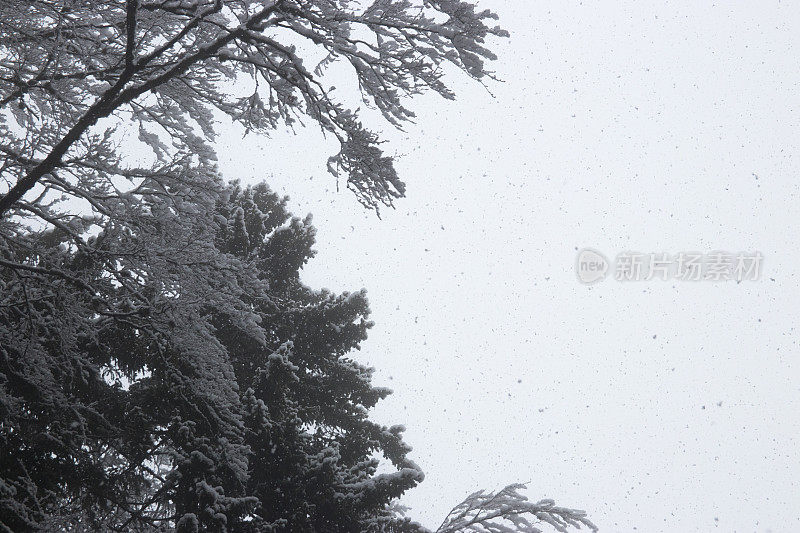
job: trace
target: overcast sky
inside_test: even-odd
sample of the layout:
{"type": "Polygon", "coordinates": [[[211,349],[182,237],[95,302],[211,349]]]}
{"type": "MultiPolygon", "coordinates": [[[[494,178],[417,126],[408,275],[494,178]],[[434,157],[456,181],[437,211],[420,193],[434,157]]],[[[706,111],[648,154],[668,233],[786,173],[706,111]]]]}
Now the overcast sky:
{"type": "Polygon", "coordinates": [[[552,497],[561,505],[586,509],[603,532],[800,531],[800,364],[798,354],[800,242],[798,188],[800,125],[800,5],[792,3],[599,3],[504,1],[481,2],[498,12],[512,38],[494,42],[500,60],[493,65],[502,83],[479,84],[454,71],[448,80],[459,96],[455,103],[424,95],[412,105],[419,117],[404,133],[382,126],[409,193],[378,221],[324,170],[334,146],[313,129],[265,139],[229,132],[218,142],[223,175],[250,183],[266,179],[275,190],[290,195],[294,214],[313,213],[318,232],[317,256],[304,271],[305,283],[338,291],[367,288],[376,324],[358,359],[378,368],[375,381],[396,391],[372,415],[378,422],[407,424],[406,438],[428,477],[404,499],[414,517],[432,528],[470,491],[528,481],[530,498],[552,497]],[[737,282],[642,281],[628,284],[611,279],[589,286],[579,283],[574,270],[577,250],[589,246],[611,257],[621,252],[760,251],[764,257],[761,280],[737,282]]]}

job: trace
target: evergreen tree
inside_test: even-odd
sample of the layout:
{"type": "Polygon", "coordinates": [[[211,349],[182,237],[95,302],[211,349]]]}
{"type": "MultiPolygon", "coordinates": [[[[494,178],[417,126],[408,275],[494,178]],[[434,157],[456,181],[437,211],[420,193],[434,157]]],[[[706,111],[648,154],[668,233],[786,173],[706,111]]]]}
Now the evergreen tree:
{"type": "Polygon", "coordinates": [[[244,295],[262,293],[264,284],[240,260],[215,248],[216,231],[211,216],[223,188],[199,196],[197,187],[187,188],[186,174],[179,180],[142,181],[137,194],[116,196],[99,204],[114,223],[107,223],[99,233],[86,237],[75,224],[65,225],[55,219],[54,228],[28,232],[17,227],[0,248],[0,263],[14,266],[0,271],[0,524],[12,531],[54,528],[49,519],[68,520],[73,515],[90,530],[99,524],[127,529],[167,516],[174,504],[188,499],[179,492],[209,457],[214,461],[215,470],[203,479],[210,487],[220,487],[219,497],[208,509],[243,512],[248,450],[245,444],[239,396],[231,363],[213,328],[211,308],[224,313],[256,338],[262,330],[244,295]]]}
{"type": "Polygon", "coordinates": [[[309,219],[289,218],[284,202],[262,185],[242,190],[234,185],[227,205],[219,211],[224,219],[218,244],[256,266],[260,278],[270,289],[267,297],[253,301],[268,347],[221,316],[216,323],[218,335],[230,355],[242,395],[247,442],[253,453],[247,493],[258,497],[258,504],[238,529],[245,530],[245,524],[256,532],[262,523],[292,531],[365,531],[414,530],[414,525],[398,516],[390,503],[424,478],[420,469],[406,457],[410,449],[401,439],[402,426],[382,427],[368,420],[366,412],[391,391],[370,385],[372,370],[355,362],[347,353],[358,349],[372,323],[368,321],[369,310],[364,291],[339,295],[309,289],[299,281],[299,270],[313,254],[314,231],[309,219]],[[392,464],[394,472],[375,475],[380,455],[392,464]],[[245,249],[240,246],[246,240],[250,243],[245,249]]]}
{"type": "MultiPolygon", "coordinates": [[[[263,185],[252,188],[230,187],[204,215],[182,206],[194,221],[179,220],[156,197],[137,213],[138,225],[105,231],[85,243],[91,251],[103,246],[118,255],[114,271],[108,270],[103,254],[64,247],[53,231],[28,237],[50,242],[48,257],[26,258],[30,276],[5,275],[3,292],[19,300],[0,308],[3,367],[0,402],[2,486],[0,524],[13,531],[55,526],[117,529],[175,527],[180,531],[365,531],[381,527],[413,529],[411,523],[398,517],[390,503],[422,479],[422,471],[408,459],[401,426],[386,428],[367,420],[367,411],[390,392],[370,385],[371,371],[347,356],[367,337],[369,308],[363,291],[339,295],[309,289],[299,281],[299,270],[313,254],[314,230],[309,221],[290,217],[281,199],[263,185]],[[233,278],[225,292],[239,300],[212,298],[195,271],[212,262],[220,275],[233,278]],[[47,288],[38,277],[44,263],[64,274],[63,284],[47,288]],[[89,292],[105,289],[105,301],[126,299],[121,311],[110,313],[89,292]],[[394,466],[394,472],[376,475],[380,454],[394,466]],[[193,259],[178,252],[190,242],[203,252],[193,259]],[[151,257],[154,241],[163,245],[163,258],[151,257]],[[67,328],[72,345],[61,344],[67,328]],[[126,282],[140,285],[141,291],[130,291],[126,282]]],[[[13,250],[19,260],[25,249],[13,250]]]]}
{"type": "MultiPolygon", "coordinates": [[[[313,256],[314,232],[310,219],[292,218],[285,202],[263,185],[244,188],[234,184],[202,199],[181,195],[180,182],[167,195],[142,193],[139,204],[121,203],[130,224],[111,226],[77,246],[65,246],[66,234],[59,228],[20,235],[26,238],[3,252],[25,267],[3,271],[0,323],[0,526],[4,531],[159,531],[310,532],[427,531],[403,516],[395,500],[423,479],[422,471],[407,457],[410,449],[402,440],[402,426],[385,427],[368,420],[367,412],[391,391],[370,385],[372,371],[348,356],[365,340],[371,324],[364,290],[340,295],[310,289],[300,281],[300,269],[313,256]]],[[[495,531],[506,518],[523,525],[525,512],[556,526],[591,525],[579,511],[558,508],[549,503],[527,504],[517,491],[507,488],[496,496],[477,492],[453,510],[440,531],[495,531]]]]}

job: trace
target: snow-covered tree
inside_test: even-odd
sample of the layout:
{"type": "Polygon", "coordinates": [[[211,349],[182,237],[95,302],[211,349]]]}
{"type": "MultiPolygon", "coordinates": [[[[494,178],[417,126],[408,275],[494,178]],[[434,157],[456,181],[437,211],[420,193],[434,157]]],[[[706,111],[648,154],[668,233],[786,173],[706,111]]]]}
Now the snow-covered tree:
{"type": "Polygon", "coordinates": [[[298,272],[313,253],[314,232],[309,220],[291,218],[283,200],[264,187],[224,186],[216,173],[213,143],[216,117],[226,116],[253,132],[265,132],[307,117],[340,142],[327,164],[369,209],[391,204],[406,191],[377,135],[363,127],[356,112],[334,98],[324,71],[334,63],[347,64],[366,102],[396,126],[413,116],[406,99],[426,89],[453,98],[441,77],[448,63],[479,80],[490,75],[483,62],[494,57],[485,40],[506,33],[492,24],[495,15],[460,0],[377,0],[367,3],[338,0],[35,0],[0,3],[0,440],[0,531],[424,531],[401,514],[395,499],[422,480],[421,470],[408,459],[401,426],[383,427],[368,420],[367,411],[390,392],[370,385],[371,371],[347,356],[367,337],[369,308],[363,292],[336,295],[302,286],[298,272]],[[120,144],[132,134],[152,153],[134,158],[120,144]]]}
{"type": "Polygon", "coordinates": [[[132,224],[108,229],[86,240],[84,248],[63,246],[64,236],[58,229],[32,234],[10,251],[25,268],[3,270],[0,332],[0,527],[12,531],[39,529],[225,531],[319,531],[416,530],[414,524],[398,515],[391,502],[422,480],[422,472],[408,457],[400,426],[384,427],[367,420],[367,411],[390,392],[370,385],[371,370],[347,357],[367,337],[369,308],[363,291],[338,295],[310,289],[299,282],[299,270],[313,254],[314,230],[309,221],[289,217],[283,200],[262,185],[252,188],[228,187],[213,205],[184,200],[175,191],[167,198],[145,195],[141,206],[124,204],[132,224]],[[36,245],[38,256],[26,257],[26,244],[36,245]],[[109,267],[105,249],[114,254],[114,264],[109,267]],[[118,300],[114,313],[105,306],[118,300]],[[383,456],[383,473],[375,473],[383,456]]]}
{"type": "MultiPolygon", "coordinates": [[[[283,200],[264,186],[219,188],[213,200],[181,196],[180,181],[166,195],[143,187],[138,203],[121,201],[115,220],[129,219],[129,225],[113,225],[78,246],[65,246],[70,228],[33,232],[4,251],[25,267],[3,270],[0,312],[0,531],[322,531],[427,531],[403,515],[395,500],[423,479],[422,472],[409,458],[401,426],[385,427],[368,420],[368,410],[391,391],[370,385],[371,371],[348,356],[367,338],[369,308],[363,291],[339,295],[310,289],[300,282],[299,271],[313,255],[314,231],[309,219],[290,218],[283,200]]],[[[525,525],[524,514],[560,526],[590,524],[578,511],[525,502],[513,486],[496,495],[476,493],[454,509],[439,531],[505,531],[494,526],[505,519],[525,525]]]]}
{"type": "MultiPolygon", "coordinates": [[[[394,125],[412,117],[406,98],[427,89],[449,98],[453,96],[442,81],[443,65],[448,62],[478,80],[489,75],[483,61],[494,57],[484,40],[505,33],[490,24],[495,16],[463,1],[378,0],[368,3],[334,0],[33,0],[26,2],[0,2],[0,303],[7,318],[1,325],[10,374],[64,366],[77,383],[91,382],[91,364],[85,358],[85,343],[126,343],[131,335],[152,339],[159,349],[158,361],[174,362],[173,351],[197,352],[192,364],[229,371],[217,361],[224,353],[206,309],[225,309],[238,329],[256,331],[259,315],[242,295],[258,293],[261,282],[242,262],[243,251],[254,245],[240,213],[228,213],[224,253],[218,253],[207,214],[225,193],[216,172],[213,145],[215,120],[224,115],[254,132],[267,132],[305,117],[339,140],[340,150],[329,159],[330,172],[342,175],[362,203],[376,209],[403,195],[404,188],[389,158],[380,151],[378,136],[362,127],[355,112],[336,100],[325,77],[326,68],[335,63],[347,64],[366,104],[376,108],[394,125]],[[131,142],[131,132],[150,155],[120,145],[131,142]]],[[[76,414],[95,405],[64,409],[54,393],[65,376],[47,376],[41,418],[67,417],[73,431],[85,431],[76,414]]],[[[126,373],[127,357],[115,354],[112,367],[126,373]]],[[[43,447],[41,457],[56,460],[43,447]]],[[[271,265],[275,272],[292,265],[271,265]]],[[[214,391],[232,398],[234,391],[214,391]]]]}
{"type": "Polygon", "coordinates": [[[100,232],[87,234],[76,218],[35,231],[23,231],[11,219],[2,222],[13,230],[0,246],[0,278],[0,522],[9,530],[51,529],[48,519],[75,516],[125,528],[168,511],[151,490],[163,495],[176,489],[178,477],[165,478],[160,471],[189,458],[215,457],[219,481],[206,477],[227,492],[220,505],[243,506],[241,486],[246,475],[248,450],[244,440],[239,397],[230,360],[215,333],[211,308],[227,314],[239,327],[258,337],[260,328],[246,295],[263,293],[264,285],[247,265],[217,249],[213,212],[223,190],[219,185],[202,196],[198,187],[188,187],[185,173],[172,183],[166,174],[156,181],[145,178],[134,195],[111,195],[95,200],[109,220],[100,232]]]}
{"type": "Polygon", "coordinates": [[[376,0],[369,2],[334,0],[34,0],[23,2],[0,2],[0,150],[3,160],[0,179],[8,188],[0,199],[0,215],[29,213],[42,189],[53,189],[76,197],[96,196],[98,183],[120,177],[136,177],[165,165],[189,160],[195,165],[213,167],[214,113],[222,113],[253,131],[264,132],[306,116],[339,141],[340,149],[327,162],[331,173],[345,175],[348,186],[365,205],[376,208],[403,195],[405,188],[394,169],[391,158],[381,152],[378,135],[364,128],[355,112],[336,100],[323,71],[334,62],[348,65],[366,104],[378,109],[395,126],[414,116],[404,99],[427,89],[451,99],[453,95],[441,79],[447,62],[478,80],[490,75],[483,62],[494,57],[484,40],[506,32],[490,24],[495,16],[461,0],[376,0]],[[159,159],[154,168],[134,169],[118,163],[115,128],[135,132],[159,159]]]}
{"type": "Polygon", "coordinates": [[[224,319],[217,323],[218,333],[231,357],[245,410],[246,442],[253,452],[248,491],[260,500],[252,512],[253,524],[284,524],[288,531],[368,531],[413,530],[412,524],[398,516],[390,503],[424,478],[420,469],[406,457],[410,448],[401,441],[402,426],[384,427],[367,420],[367,411],[391,391],[370,385],[371,371],[348,357],[348,353],[359,348],[372,324],[367,319],[369,311],[364,291],[335,295],[325,291],[312,291],[299,282],[299,269],[313,254],[314,230],[309,220],[289,219],[281,201],[263,186],[241,190],[235,187],[227,208],[221,212],[232,228],[223,232],[242,258],[255,264],[261,278],[270,288],[268,298],[254,301],[267,342],[266,347],[224,319]],[[376,474],[381,455],[389,462],[384,473],[376,474]],[[242,251],[238,243],[246,240],[250,244],[242,251]]]}

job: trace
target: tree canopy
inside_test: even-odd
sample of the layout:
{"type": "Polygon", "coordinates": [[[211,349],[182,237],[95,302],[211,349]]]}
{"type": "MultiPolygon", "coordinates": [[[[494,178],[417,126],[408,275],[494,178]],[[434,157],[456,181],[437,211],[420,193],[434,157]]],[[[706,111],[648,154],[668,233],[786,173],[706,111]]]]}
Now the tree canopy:
{"type": "Polygon", "coordinates": [[[355,111],[340,104],[325,84],[324,70],[330,63],[346,61],[358,83],[364,102],[376,108],[394,125],[414,117],[404,98],[429,89],[449,99],[454,96],[442,80],[444,63],[451,63],[477,80],[490,75],[483,61],[495,57],[484,42],[489,35],[506,36],[504,30],[488,24],[496,16],[489,11],[476,11],[473,4],[456,0],[377,0],[369,4],[340,0],[35,0],[0,3],[0,95],[3,166],[0,175],[10,188],[0,200],[0,214],[25,206],[18,201],[39,185],[59,189],[76,196],[94,196],[94,183],[100,178],[135,177],[181,161],[203,166],[213,166],[214,112],[222,113],[251,130],[265,132],[282,124],[290,125],[299,117],[308,117],[339,140],[340,150],[327,162],[331,173],[345,175],[348,186],[366,206],[389,205],[406,190],[394,169],[391,158],[382,153],[378,136],[362,126],[355,111]],[[130,168],[119,164],[113,131],[120,124],[135,131],[159,158],[153,169],[130,168]],[[315,68],[307,66],[312,51],[326,54],[315,68]],[[249,87],[247,94],[236,94],[231,83],[249,87]],[[119,120],[101,122],[108,116],[119,120]]]}
{"type": "MultiPolygon", "coordinates": [[[[352,358],[371,326],[364,290],[339,295],[304,286],[299,271],[313,255],[314,231],[310,218],[292,218],[283,199],[264,186],[226,185],[216,171],[213,143],[216,123],[223,116],[261,134],[306,118],[340,142],[327,164],[369,209],[390,205],[406,191],[377,135],[363,126],[356,111],[339,102],[326,82],[325,69],[335,63],[347,65],[366,103],[397,127],[414,116],[406,99],[427,89],[453,99],[442,78],[448,63],[478,80],[491,76],[484,61],[495,58],[485,40],[507,34],[492,23],[496,15],[459,0],[377,0],[367,3],[338,0],[35,0],[0,3],[0,424],[0,531],[331,531],[425,531],[403,515],[396,499],[423,479],[422,471],[409,459],[402,426],[385,427],[369,420],[367,411],[391,392],[371,384],[372,371],[352,358]],[[131,132],[148,154],[132,154],[131,132]]],[[[512,487],[494,495],[473,494],[447,518],[440,531],[502,531],[502,520],[529,514],[557,526],[589,524],[580,512],[541,503],[528,505],[512,487]]]]}
{"type": "Polygon", "coordinates": [[[58,230],[36,236],[66,277],[50,284],[38,283],[41,273],[4,271],[3,288],[11,304],[0,307],[1,368],[0,387],[0,525],[13,532],[32,529],[153,530],[173,524],[179,531],[366,531],[379,526],[406,527],[388,504],[423,478],[420,469],[407,459],[400,426],[382,427],[367,420],[367,410],[390,392],[370,385],[371,370],[346,357],[367,336],[369,308],[363,291],[339,295],[309,289],[300,283],[298,271],[313,254],[314,231],[308,219],[289,218],[284,201],[262,185],[252,188],[228,187],[225,200],[189,224],[171,217],[159,197],[145,203],[134,224],[123,231],[105,230],[88,244],[117,250],[121,271],[156,299],[146,308],[130,303],[128,312],[107,316],[92,309],[93,296],[84,286],[105,286],[106,298],[131,298],[124,284],[108,277],[92,253],[60,247],[58,230]],[[231,305],[230,290],[203,286],[208,276],[192,279],[201,262],[215,263],[233,277],[248,275],[240,284],[239,305],[231,305]],[[147,265],[164,270],[160,286],[142,268],[154,239],[177,248],[193,240],[200,255],[156,258],[147,265]],[[394,471],[375,476],[377,453],[388,459],[394,471]],[[225,293],[226,303],[211,297],[225,293]]]}

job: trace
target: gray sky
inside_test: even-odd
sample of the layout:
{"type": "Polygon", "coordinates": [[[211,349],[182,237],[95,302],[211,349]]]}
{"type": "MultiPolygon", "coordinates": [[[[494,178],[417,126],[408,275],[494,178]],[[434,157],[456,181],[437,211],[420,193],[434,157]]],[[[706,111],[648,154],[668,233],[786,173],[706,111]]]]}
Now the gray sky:
{"type": "Polygon", "coordinates": [[[406,439],[428,478],[404,500],[415,518],[432,527],[470,491],[528,481],[530,498],[552,497],[561,505],[586,509],[602,531],[800,531],[800,367],[797,342],[800,256],[798,186],[800,5],[788,3],[557,3],[482,1],[497,12],[512,38],[494,42],[500,59],[493,67],[504,82],[488,84],[493,97],[480,85],[454,72],[449,81],[460,97],[452,103],[427,95],[413,103],[419,119],[402,133],[383,127],[409,195],[378,221],[324,171],[334,145],[312,129],[265,139],[229,132],[219,140],[223,175],[252,183],[265,178],[275,190],[291,195],[294,214],[313,213],[318,232],[317,256],[305,270],[305,283],[338,291],[368,288],[375,326],[358,359],[377,367],[376,382],[396,391],[373,415],[378,422],[407,424],[406,439]],[[733,282],[646,281],[625,284],[611,279],[587,287],[575,275],[576,248],[592,247],[612,257],[620,252],[759,251],[766,257],[761,281],[733,282]]]}

